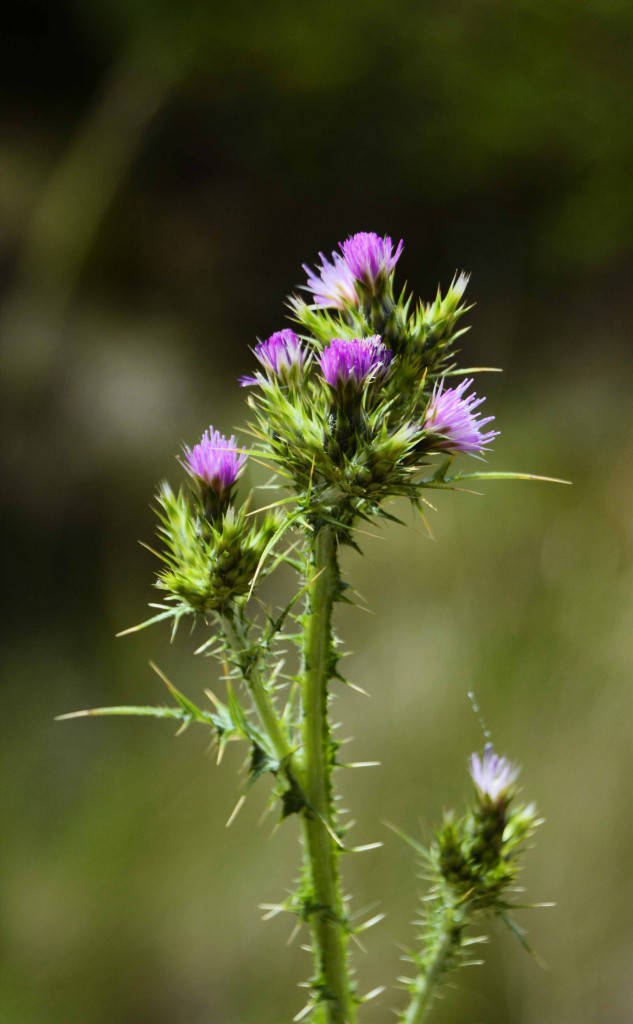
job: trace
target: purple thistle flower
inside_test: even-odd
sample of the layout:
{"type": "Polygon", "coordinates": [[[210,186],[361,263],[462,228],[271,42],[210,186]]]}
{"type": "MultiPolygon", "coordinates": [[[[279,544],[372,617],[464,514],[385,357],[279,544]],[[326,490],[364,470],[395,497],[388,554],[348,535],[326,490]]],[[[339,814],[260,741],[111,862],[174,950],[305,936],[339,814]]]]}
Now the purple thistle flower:
{"type": "Polygon", "coordinates": [[[437,450],[442,450],[477,454],[489,446],[499,432],[494,430],[482,432],[482,427],[494,420],[494,416],[482,418],[473,411],[485,401],[484,397],[478,398],[474,392],[464,398],[464,394],[473,382],[472,378],[463,380],[456,388],[444,389],[443,382],[435,387],[424,417],[424,428],[441,439],[432,446],[437,450]]]}
{"type": "Polygon", "coordinates": [[[246,454],[240,454],[235,436],[228,439],[210,426],[203,435],[199,443],[191,449],[185,448],[184,467],[195,477],[219,495],[232,487],[240,474],[247,460],[246,454]]]}
{"type": "Polygon", "coordinates": [[[328,384],[335,388],[350,383],[358,387],[369,377],[382,377],[386,372],[392,359],[392,354],[377,335],[367,338],[350,340],[334,339],[322,353],[320,359],[320,364],[323,375],[328,384]]]}
{"type": "Polygon", "coordinates": [[[509,791],[518,777],[519,768],[505,758],[496,754],[491,743],[486,743],[482,758],[476,753],[471,754],[469,771],[481,799],[498,805],[506,800],[509,791]]]}
{"type": "MultiPolygon", "coordinates": [[[[284,329],[273,334],[266,340],[259,343],[253,350],[256,357],[269,376],[279,377],[286,380],[293,369],[301,370],[304,363],[305,355],[299,338],[292,329],[284,329]]],[[[257,377],[249,376],[240,377],[241,386],[255,385],[260,383],[257,377]]]]}
{"type": "Polygon", "coordinates": [[[352,236],[340,245],[344,257],[345,263],[356,280],[361,281],[373,288],[379,278],[388,276],[394,269],[403,249],[403,241],[401,240],[394,252],[392,240],[387,234],[382,238],[374,232],[361,232],[352,236]]]}
{"type": "Polygon", "coordinates": [[[312,292],[315,304],[323,308],[332,307],[340,309],[344,309],[346,305],[358,306],[358,298],[356,293],[354,276],[344,260],[338,253],[334,252],[332,256],[332,263],[322,253],[318,253],[323,264],[315,271],[311,270],[305,263],[302,267],[308,276],[306,289],[312,292]]]}

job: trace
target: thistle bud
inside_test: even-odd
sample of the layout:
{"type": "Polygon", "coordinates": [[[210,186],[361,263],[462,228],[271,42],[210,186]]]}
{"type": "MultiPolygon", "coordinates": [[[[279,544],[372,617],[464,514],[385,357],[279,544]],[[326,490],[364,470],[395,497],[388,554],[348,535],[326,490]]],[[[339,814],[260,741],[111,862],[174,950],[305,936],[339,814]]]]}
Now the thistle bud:
{"type": "Polygon", "coordinates": [[[377,294],[382,290],[393,271],[403,249],[402,239],[394,251],[392,240],[389,236],[381,237],[373,232],[359,232],[340,244],[346,265],[356,281],[364,285],[371,294],[377,294]]]}
{"type": "Polygon", "coordinates": [[[513,786],[519,774],[519,768],[506,759],[496,754],[491,743],[487,743],[482,757],[475,753],[471,756],[469,770],[477,791],[480,800],[483,804],[497,806],[507,803],[512,793],[513,786]]]}
{"type": "Polygon", "coordinates": [[[357,439],[364,435],[364,413],[361,403],[363,393],[372,381],[382,380],[388,369],[393,356],[377,335],[369,338],[346,340],[334,338],[319,358],[323,376],[335,393],[335,402],[331,417],[331,427],[335,446],[330,448],[331,455],[336,456],[336,449],[343,453],[354,447],[357,439]]]}
{"type": "Polygon", "coordinates": [[[339,393],[354,394],[359,393],[367,380],[384,378],[392,358],[392,354],[377,335],[368,338],[347,340],[334,338],[321,355],[320,364],[323,375],[327,383],[339,393]]]}
{"type": "Polygon", "coordinates": [[[192,477],[198,482],[205,513],[212,520],[227,506],[231,498],[233,488],[247,460],[246,454],[240,453],[235,436],[227,438],[209,426],[203,435],[199,443],[191,449],[185,448],[184,466],[192,477]]]}
{"type": "Polygon", "coordinates": [[[323,308],[329,308],[344,309],[348,306],[358,306],[354,275],[344,260],[338,253],[333,252],[331,263],[322,253],[318,253],[322,262],[320,267],[315,272],[304,264],[303,268],[308,276],[306,289],[312,293],[315,304],[323,308]]]}
{"type": "Polygon", "coordinates": [[[436,386],[424,416],[424,428],[434,437],[430,446],[435,451],[463,452],[477,455],[482,453],[498,435],[499,431],[491,430],[484,432],[482,428],[494,420],[494,416],[482,417],[474,412],[485,400],[484,396],[479,399],[473,391],[469,396],[464,395],[473,382],[472,378],[463,381],[455,388],[444,388],[443,382],[436,386]]]}
{"type": "MultiPolygon", "coordinates": [[[[284,384],[299,381],[305,361],[305,354],[298,336],[290,329],[284,329],[273,334],[266,340],[258,344],[253,351],[269,379],[274,377],[284,384]]],[[[247,376],[240,378],[240,384],[244,386],[265,384],[265,380],[259,372],[257,376],[247,376]]]]}

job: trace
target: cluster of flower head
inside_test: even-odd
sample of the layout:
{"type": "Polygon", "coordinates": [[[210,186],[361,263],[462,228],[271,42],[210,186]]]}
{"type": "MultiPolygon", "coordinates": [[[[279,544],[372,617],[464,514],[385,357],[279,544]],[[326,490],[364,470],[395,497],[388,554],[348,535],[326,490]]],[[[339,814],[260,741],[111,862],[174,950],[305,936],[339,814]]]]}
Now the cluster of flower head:
{"type": "MultiPolygon", "coordinates": [[[[433,453],[446,458],[459,453],[481,456],[498,434],[489,427],[494,417],[479,413],[484,399],[475,393],[471,376],[450,387],[446,382],[457,373],[454,360],[457,322],[466,308],[460,303],[468,278],[459,274],[446,293],[428,304],[394,293],[394,275],[404,244],[371,232],[361,232],[346,239],[315,271],[305,266],[310,304],[294,295],[289,302],[298,327],[280,329],[255,346],[256,371],[239,379],[248,390],[248,403],[257,415],[252,428],[255,449],[279,468],[281,478],[297,495],[297,508],[304,521],[337,521],[346,537],[356,516],[382,515],[385,499],[401,495],[417,503],[422,487],[443,485],[444,476],[423,475],[433,453]]],[[[210,426],[196,445],[183,451],[182,463],[194,483],[195,515],[199,524],[192,533],[206,545],[233,506],[236,485],[248,458],[235,436],[226,437],[210,426]]],[[[176,545],[178,529],[166,533],[176,545]]]]}
{"type": "MultiPolygon", "coordinates": [[[[444,371],[457,372],[450,360],[456,332],[454,326],[465,309],[459,304],[468,279],[462,274],[457,277],[446,296],[427,306],[404,297],[394,298],[393,282],[396,266],[404,247],[401,240],[396,246],[390,237],[362,231],[341,243],[328,260],[322,253],[320,266],[314,271],[304,264],[312,305],[294,296],[290,304],[302,329],[301,334],[289,329],[278,331],[253,349],[261,368],[255,375],[241,378],[242,385],[259,386],[265,394],[250,402],[259,405],[263,420],[274,424],[275,437],[283,436],[285,423],[295,449],[320,445],[331,453],[341,448],[328,442],[327,423],[333,406],[362,405],[367,415],[364,430],[359,415],[350,419],[361,445],[376,431],[370,422],[372,411],[391,435],[406,428],[408,438],[417,433],[415,445],[419,455],[433,453],[482,455],[497,435],[497,431],[487,428],[495,417],[481,415],[479,409],[485,399],[472,391],[473,378],[465,378],[454,387],[447,386],[444,371]],[[319,419],[327,425],[320,439],[314,423],[319,419]]],[[[358,453],[347,436],[343,454],[358,453]]],[[[318,472],[321,460],[314,448],[310,455],[318,472]]],[[[410,448],[402,454],[410,465],[412,461],[410,448]]]]}

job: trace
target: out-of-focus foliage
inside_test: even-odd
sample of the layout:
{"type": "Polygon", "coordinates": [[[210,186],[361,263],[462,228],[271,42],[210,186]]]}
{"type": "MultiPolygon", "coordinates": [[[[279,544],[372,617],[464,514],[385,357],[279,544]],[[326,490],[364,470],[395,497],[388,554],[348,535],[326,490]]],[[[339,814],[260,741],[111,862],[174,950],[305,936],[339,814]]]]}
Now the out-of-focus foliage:
{"type": "MultiPolygon", "coordinates": [[[[354,230],[374,230],[405,238],[404,275],[428,300],[462,268],[472,271],[473,331],[463,341],[469,364],[504,365],[506,374],[485,380],[501,434],[489,464],[572,478],[573,488],[489,483],[484,497],[450,496],[431,517],[435,543],[416,528],[365,540],[366,560],[351,553],[345,568],[378,618],[344,610],[337,625],[354,650],[345,673],[373,694],[369,701],[345,690],[338,705],[354,760],[382,758],[383,768],[342,774],[340,784],[357,820],[355,841],[386,840],[385,850],[350,859],[346,877],[360,907],[378,897],[390,918],[367,937],[368,954],[357,956],[362,990],[392,977],[417,903],[408,850],[376,821],[387,817],[411,834],[430,827],[467,787],[466,756],[482,739],[465,693],[473,688],[499,749],[523,765],[522,784],[547,817],[525,881],[533,898],[556,899],[558,909],[532,912],[531,939],[550,971],[504,943],[439,1007],[437,1022],[623,1024],[627,1018],[631,888],[628,840],[632,583],[629,283],[633,243],[632,6],[625,0],[349,3],[28,3],[16,6],[0,40],[0,257],[3,274],[2,351],[5,636],[2,645],[5,852],[2,895],[8,943],[0,999],[8,1024],[271,1023],[288,1019],[302,1004],[292,982],[307,973],[298,942],[285,951],[286,923],[260,923],[256,903],[281,900],[298,862],[294,824],[256,826],[267,795],[262,781],[229,832],[223,829],[237,796],[233,750],[218,769],[193,731],[172,741],[169,724],[107,721],[53,724],[53,715],[82,706],[156,701],[149,656],[200,703],[215,680],[208,661],[188,657],[196,639],[151,633],[114,642],[113,632],[138,621],[151,594],[152,561],[133,541],[152,538],[151,498],[157,478],[181,474],[174,455],[212,422],[227,433],[244,418],[236,375],[253,370],[249,344],[278,328],[280,299],[304,279],[300,266],[354,230]]],[[[398,993],[367,1007],[366,1022],[383,1021],[398,993]]]]}

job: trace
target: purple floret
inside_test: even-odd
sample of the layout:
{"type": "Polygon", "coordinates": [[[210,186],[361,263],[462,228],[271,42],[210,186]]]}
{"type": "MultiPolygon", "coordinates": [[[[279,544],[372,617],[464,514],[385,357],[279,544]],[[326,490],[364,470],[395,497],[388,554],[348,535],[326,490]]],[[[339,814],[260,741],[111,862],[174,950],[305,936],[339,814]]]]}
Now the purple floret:
{"type": "Polygon", "coordinates": [[[491,743],[486,743],[482,758],[476,752],[471,755],[469,769],[471,776],[481,798],[497,804],[505,800],[519,773],[519,768],[505,758],[496,754],[491,743]]]}
{"type": "Polygon", "coordinates": [[[352,236],[340,245],[346,264],[354,278],[373,285],[381,275],[388,276],[394,269],[403,249],[402,239],[394,251],[392,239],[388,236],[381,237],[373,232],[361,232],[352,236]]]}
{"type": "MultiPolygon", "coordinates": [[[[292,329],[284,329],[275,333],[255,347],[254,354],[269,376],[287,377],[289,371],[295,366],[300,371],[306,358],[299,338],[292,329]]],[[[259,383],[258,377],[246,376],[239,379],[242,386],[254,385],[259,383]]]]}
{"type": "Polygon", "coordinates": [[[358,385],[370,377],[384,376],[392,359],[392,354],[377,335],[368,338],[348,340],[334,339],[323,352],[320,358],[320,366],[325,379],[333,388],[351,381],[358,385]]]}
{"type": "Polygon", "coordinates": [[[308,276],[306,289],[312,292],[315,304],[324,308],[330,307],[342,309],[347,305],[357,306],[358,302],[355,286],[355,279],[346,263],[338,253],[334,252],[332,256],[332,263],[322,253],[318,253],[323,264],[314,271],[304,263],[303,268],[308,276]]]}
{"type": "Polygon", "coordinates": [[[246,454],[240,452],[235,436],[228,439],[210,426],[203,435],[199,443],[191,449],[185,448],[184,465],[192,475],[203,482],[218,494],[222,494],[235,483],[247,460],[246,454]]]}
{"type": "Polygon", "coordinates": [[[465,393],[473,383],[473,379],[465,379],[455,388],[444,389],[443,383],[436,385],[424,418],[424,428],[441,439],[432,446],[439,450],[479,454],[490,445],[499,432],[494,430],[483,432],[482,428],[494,420],[494,416],[482,417],[474,412],[486,399],[482,397],[478,398],[474,392],[465,397],[465,393]]]}

